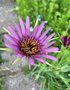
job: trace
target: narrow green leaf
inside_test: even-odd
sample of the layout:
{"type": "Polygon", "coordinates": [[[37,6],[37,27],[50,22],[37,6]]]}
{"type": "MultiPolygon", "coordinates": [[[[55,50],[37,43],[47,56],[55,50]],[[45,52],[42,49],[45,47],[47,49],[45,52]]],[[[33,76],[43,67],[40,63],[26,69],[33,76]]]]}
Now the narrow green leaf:
{"type": "Polygon", "coordinates": [[[4,30],[9,34],[11,35],[11,34],[4,26],[3,29],[4,30]]]}
{"type": "Polygon", "coordinates": [[[3,50],[12,51],[12,49],[8,48],[0,48],[0,50],[2,50],[5,51],[3,50]]]}
{"type": "Polygon", "coordinates": [[[12,64],[14,64],[18,62],[21,58],[17,58],[17,60],[16,58],[12,64]]]}

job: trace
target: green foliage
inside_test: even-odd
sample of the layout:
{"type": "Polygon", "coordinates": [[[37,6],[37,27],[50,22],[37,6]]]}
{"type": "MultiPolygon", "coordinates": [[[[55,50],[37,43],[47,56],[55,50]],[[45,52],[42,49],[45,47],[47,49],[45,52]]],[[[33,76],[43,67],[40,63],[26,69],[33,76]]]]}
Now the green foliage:
{"type": "Polygon", "coordinates": [[[70,47],[63,47],[61,43],[60,36],[65,35],[70,35],[70,0],[16,0],[16,4],[18,9],[17,10],[18,15],[20,15],[25,21],[25,19],[27,15],[30,16],[31,21],[31,25],[34,26],[37,18],[39,18],[39,22],[42,22],[40,21],[44,20],[48,22],[47,24],[48,28],[50,25],[52,28],[52,32],[55,32],[56,34],[54,40],[55,38],[57,42],[56,43],[56,47],[57,45],[60,49],[60,53],[55,53],[54,56],[56,56],[60,59],[57,61],[46,60],[53,66],[49,66],[45,64],[43,64],[39,62],[34,66],[31,72],[31,75],[35,76],[35,78],[39,80],[41,84],[41,90],[70,90],[70,47]]]}
{"type": "MultiPolygon", "coordinates": [[[[31,72],[31,75],[34,76],[35,76],[35,78],[41,82],[41,87],[42,85],[41,90],[70,90],[70,51],[68,50],[66,49],[68,48],[63,47],[61,50],[61,51],[58,56],[59,57],[59,61],[54,61],[56,62],[53,61],[49,63],[53,66],[48,66],[47,64],[43,64],[39,62],[37,65],[35,65],[31,72]]],[[[50,61],[48,60],[47,60],[48,62],[50,61]]]]}
{"type": "Polygon", "coordinates": [[[51,26],[55,32],[59,32],[59,34],[63,35],[67,34],[67,30],[68,32],[70,28],[70,20],[69,22],[70,18],[70,0],[16,0],[17,5],[18,9],[18,15],[22,16],[22,17],[24,20],[27,15],[30,16],[32,26],[33,25],[35,24],[35,21],[40,14],[40,16],[41,18],[39,19],[43,20],[47,20],[48,22],[48,26],[51,26]]]}
{"type": "Polygon", "coordinates": [[[0,90],[5,90],[4,85],[3,87],[4,83],[5,82],[3,82],[5,78],[0,76],[0,90]]]}

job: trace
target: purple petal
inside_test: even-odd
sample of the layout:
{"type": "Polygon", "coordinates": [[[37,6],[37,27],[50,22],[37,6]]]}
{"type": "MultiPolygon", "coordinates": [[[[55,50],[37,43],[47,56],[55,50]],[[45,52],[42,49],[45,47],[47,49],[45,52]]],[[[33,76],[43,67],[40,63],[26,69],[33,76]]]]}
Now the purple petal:
{"type": "Polygon", "coordinates": [[[70,41],[70,37],[69,36],[67,40],[70,41]]]}
{"type": "Polygon", "coordinates": [[[59,59],[51,55],[42,55],[42,57],[47,58],[54,60],[58,60],[59,59]]]}
{"type": "Polygon", "coordinates": [[[20,28],[16,22],[15,24],[14,24],[17,31],[20,38],[22,38],[22,32],[20,28]]]}
{"type": "Polygon", "coordinates": [[[53,41],[49,43],[46,45],[48,47],[54,44],[55,43],[57,42],[55,41],[53,41]]]}
{"type": "Polygon", "coordinates": [[[61,35],[61,39],[64,46],[70,46],[70,37],[66,35],[67,36],[63,36],[63,38],[61,35]]]}
{"type": "Polygon", "coordinates": [[[49,47],[51,48],[43,49],[44,52],[54,52],[60,50],[56,47],[49,47]]]}
{"type": "Polygon", "coordinates": [[[20,27],[21,25],[22,34],[25,35],[25,28],[24,23],[21,17],[19,17],[20,27]]]}
{"type": "Polygon", "coordinates": [[[32,33],[32,35],[34,38],[38,30],[39,26],[37,25],[34,29],[32,33]]]}
{"type": "Polygon", "coordinates": [[[37,38],[41,35],[40,34],[44,27],[45,22],[43,21],[39,27],[39,28],[35,37],[37,38]]]}
{"type": "Polygon", "coordinates": [[[68,47],[70,44],[70,38],[69,36],[66,44],[67,44],[68,47]]]}
{"type": "Polygon", "coordinates": [[[24,55],[23,55],[19,53],[18,52],[17,56],[22,57],[24,57],[24,55]]]}
{"type": "Polygon", "coordinates": [[[26,18],[26,35],[29,35],[30,33],[30,20],[28,16],[26,18]]]}
{"type": "Polygon", "coordinates": [[[24,57],[24,55],[20,53],[17,53],[15,52],[16,55],[20,57],[24,57]]]}
{"type": "Polygon", "coordinates": [[[62,42],[64,46],[68,46],[70,42],[69,43],[69,38],[66,34],[66,36],[61,37],[62,42]]]}
{"type": "Polygon", "coordinates": [[[8,25],[7,28],[10,32],[13,37],[14,35],[14,39],[15,37],[18,41],[19,39],[19,38],[15,31],[12,27],[8,25]]]}
{"type": "Polygon", "coordinates": [[[18,50],[18,47],[15,45],[13,45],[9,43],[4,43],[5,46],[9,48],[12,48],[14,50],[18,50]]]}
{"type": "Polygon", "coordinates": [[[43,63],[47,62],[41,58],[34,58],[43,63]]]}
{"type": "Polygon", "coordinates": [[[40,40],[44,38],[46,34],[50,31],[51,28],[48,28],[41,36],[39,39],[40,40]]]}
{"type": "Polygon", "coordinates": [[[14,52],[17,56],[22,57],[26,56],[20,52],[18,46],[17,49],[14,50],[14,52]]]}
{"type": "Polygon", "coordinates": [[[32,58],[28,58],[29,60],[29,64],[32,65],[34,64],[34,59],[32,58]]]}
{"type": "Polygon", "coordinates": [[[47,45],[43,46],[43,48],[47,48],[55,43],[57,41],[51,41],[53,42],[49,42],[47,45]]]}
{"type": "Polygon", "coordinates": [[[5,34],[4,37],[12,43],[12,44],[17,45],[17,40],[14,40],[16,39],[7,34],[5,34]]]}
{"type": "Polygon", "coordinates": [[[39,41],[44,44],[43,42],[45,41],[47,37],[46,36],[41,40],[39,41]]]}
{"type": "Polygon", "coordinates": [[[45,43],[49,41],[55,34],[56,33],[53,33],[51,34],[47,37],[43,43],[45,43]]]}

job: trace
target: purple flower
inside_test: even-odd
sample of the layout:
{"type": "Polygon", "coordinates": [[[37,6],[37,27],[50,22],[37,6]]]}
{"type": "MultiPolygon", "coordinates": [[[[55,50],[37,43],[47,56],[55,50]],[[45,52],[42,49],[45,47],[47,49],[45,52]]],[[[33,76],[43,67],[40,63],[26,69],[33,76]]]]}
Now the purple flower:
{"type": "Polygon", "coordinates": [[[56,34],[54,33],[53,33],[48,36],[45,35],[50,31],[51,28],[48,28],[43,34],[42,31],[44,27],[45,22],[43,20],[42,23],[40,25],[36,25],[36,26],[31,34],[30,29],[30,21],[28,15],[26,18],[26,26],[25,24],[21,17],[19,17],[19,20],[20,26],[16,23],[14,24],[15,28],[15,31],[11,26],[7,26],[7,28],[10,33],[11,34],[5,34],[4,37],[5,38],[9,41],[7,42],[5,42],[4,45],[9,48],[13,49],[14,53],[20,57],[21,57],[21,58],[25,56],[28,60],[31,65],[33,65],[35,61],[36,60],[37,60],[44,63],[47,61],[43,60],[43,58],[47,58],[49,59],[56,60],[58,59],[53,56],[48,54],[51,52],[59,51],[58,50],[58,48],[56,47],[51,47],[51,44],[52,46],[55,42],[56,41],[49,42],[49,40],[56,34]]]}
{"type": "Polygon", "coordinates": [[[66,36],[61,37],[62,43],[64,46],[70,46],[70,37],[66,35],[66,36]]]}

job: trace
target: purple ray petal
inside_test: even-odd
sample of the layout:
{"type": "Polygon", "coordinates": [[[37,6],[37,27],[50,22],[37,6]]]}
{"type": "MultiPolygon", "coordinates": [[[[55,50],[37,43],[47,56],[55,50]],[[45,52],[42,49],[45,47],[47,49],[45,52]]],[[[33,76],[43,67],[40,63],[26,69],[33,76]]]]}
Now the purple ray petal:
{"type": "Polygon", "coordinates": [[[39,57],[35,58],[36,59],[41,62],[43,63],[47,62],[41,58],[37,58],[39,57]]]}
{"type": "Polygon", "coordinates": [[[55,43],[57,41],[54,41],[50,42],[46,45],[43,46],[43,48],[47,48],[55,43]]]}
{"type": "Polygon", "coordinates": [[[68,47],[70,44],[70,38],[69,36],[66,44],[67,44],[68,47]]]}
{"type": "Polygon", "coordinates": [[[34,64],[34,59],[32,58],[28,58],[29,60],[29,64],[32,65],[34,64]]]}
{"type": "Polygon", "coordinates": [[[22,32],[20,28],[16,22],[15,24],[14,24],[17,31],[20,38],[22,38],[22,32]]]}
{"type": "Polygon", "coordinates": [[[21,17],[19,17],[20,27],[21,25],[22,34],[25,35],[25,26],[23,21],[21,17]]]}
{"type": "Polygon", "coordinates": [[[5,46],[14,50],[18,50],[18,47],[15,45],[13,45],[9,43],[4,43],[5,46]]]}
{"type": "Polygon", "coordinates": [[[51,34],[47,37],[43,43],[45,43],[49,41],[55,34],[56,33],[53,33],[51,34]]]}
{"type": "Polygon", "coordinates": [[[34,29],[32,33],[32,35],[34,38],[38,30],[39,26],[37,25],[34,29]]]}
{"type": "Polygon", "coordinates": [[[44,27],[45,22],[43,20],[41,24],[42,25],[40,25],[36,35],[35,37],[37,38],[41,35],[40,34],[44,27]]]}
{"type": "Polygon", "coordinates": [[[40,40],[44,38],[46,34],[50,31],[51,28],[48,28],[41,36],[39,39],[40,40]]]}
{"type": "Polygon", "coordinates": [[[51,59],[56,61],[57,60],[59,59],[51,55],[41,55],[42,57],[51,59]]]}
{"type": "Polygon", "coordinates": [[[25,30],[27,36],[28,35],[30,34],[30,20],[28,16],[26,18],[26,32],[25,30]]]}
{"type": "Polygon", "coordinates": [[[53,41],[49,43],[46,45],[48,47],[54,44],[55,43],[57,42],[55,41],[53,41]]]}
{"type": "Polygon", "coordinates": [[[24,57],[24,55],[23,55],[19,53],[18,52],[17,56],[22,57],[24,57]]]}
{"type": "Polygon", "coordinates": [[[54,52],[60,50],[56,47],[49,47],[51,48],[43,49],[44,52],[54,52]]]}
{"type": "Polygon", "coordinates": [[[13,38],[14,35],[14,39],[15,37],[18,41],[19,39],[19,38],[15,31],[12,27],[8,25],[7,28],[10,32],[13,38]]]}
{"type": "Polygon", "coordinates": [[[22,57],[26,56],[20,52],[18,47],[15,51],[14,49],[14,52],[17,56],[22,57]]]}
{"type": "Polygon", "coordinates": [[[43,42],[45,41],[47,37],[46,36],[41,40],[39,41],[44,44],[43,42]]]}
{"type": "Polygon", "coordinates": [[[24,55],[20,53],[17,53],[15,52],[16,55],[20,57],[24,57],[24,55]]]}
{"type": "Polygon", "coordinates": [[[70,41],[70,37],[69,36],[67,40],[70,41]]]}
{"type": "Polygon", "coordinates": [[[69,37],[67,35],[62,37],[61,38],[62,42],[64,46],[68,46],[69,41],[68,40],[69,37]]]}
{"type": "Polygon", "coordinates": [[[5,34],[4,37],[12,43],[12,44],[17,45],[17,40],[14,40],[16,39],[7,34],[5,34]]]}

